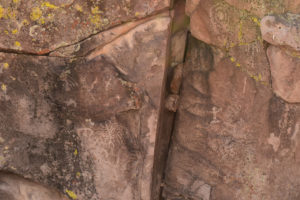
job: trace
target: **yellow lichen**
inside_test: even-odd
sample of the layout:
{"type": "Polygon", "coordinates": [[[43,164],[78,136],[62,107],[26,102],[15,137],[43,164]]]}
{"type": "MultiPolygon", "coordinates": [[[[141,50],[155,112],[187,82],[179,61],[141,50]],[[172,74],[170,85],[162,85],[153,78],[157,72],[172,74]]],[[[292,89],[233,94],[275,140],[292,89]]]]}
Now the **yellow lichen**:
{"type": "Polygon", "coordinates": [[[251,17],[252,21],[254,22],[259,26],[260,26],[260,22],[259,22],[258,18],[254,17],[251,17]]]}
{"type": "Polygon", "coordinates": [[[230,58],[231,62],[235,62],[237,60],[233,57],[230,58]]]}
{"type": "Polygon", "coordinates": [[[79,172],[78,173],[77,171],[76,176],[78,179],[81,175],[81,173],[79,172]]]}
{"type": "Polygon", "coordinates": [[[82,7],[78,4],[75,4],[74,8],[78,11],[80,12],[84,12],[83,11],[82,7]]]}
{"type": "Polygon", "coordinates": [[[102,12],[100,11],[98,6],[94,7],[92,7],[91,10],[92,14],[95,14],[93,15],[98,14],[99,14],[102,12]]]}
{"type": "Polygon", "coordinates": [[[69,197],[75,200],[76,198],[77,200],[77,196],[74,192],[67,189],[65,190],[69,197]]]}
{"type": "Polygon", "coordinates": [[[12,9],[13,8],[8,8],[6,14],[7,16],[5,18],[9,17],[7,18],[11,19],[16,19],[17,11],[12,9]]]}
{"type": "Polygon", "coordinates": [[[11,31],[12,33],[13,34],[17,34],[19,32],[17,31],[19,30],[15,29],[11,31]]]}
{"type": "Polygon", "coordinates": [[[135,15],[137,17],[141,14],[138,12],[136,12],[135,15]]]}
{"type": "Polygon", "coordinates": [[[7,88],[8,87],[4,84],[2,84],[1,87],[2,91],[6,92],[7,88]]]}
{"type": "Polygon", "coordinates": [[[75,149],[74,154],[76,157],[78,155],[78,151],[79,150],[75,149]]]}
{"type": "Polygon", "coordinates": [[[32,13],[31,11],[30,16],[31,20],[36,21],[40,19],[42,15],[42,12],[39,7],[35,7],[33,8],[32,9],[32,13]]]}
{"type": "Polygon", "coordinates": [[[43,17],[39,19],[39,24],[44,24],[45,22],[45,17],[44,19],[43,17]]]}
{"type": "Polygon", "coordinates": [[[98,27],[101,26],[101,17],[98,15],[93,15],[95,16],[90,16],[90,22],[98,27]]]}
{"type": "Polygon", "coordinates": [[[15,46],[20,47],[21,46],[20,42],[16,41],[15,42],[15,46]]]}
{"type": "Polygon", "coordinates": [[[42,5],[43,7],[47,7],[53,9],[58,9],[59,7],[48,2],[43,2],[42,5]]]}
{"type": "Polygon", "coordinates": [[[6,30],[3,32],[8,35],[10,33],[6,30]]]}
{"type": "Polygon", "coordinates": [[[0,19],[3,17],[4,13],[4,9],[0,4],[0,19]]]}
{"type": "Polygon", "coordinates": [[[19,0],[13,0],[13,3],[17,4],[18,2],[19,4],[19,0]]]}
{"type": "Polygon", "coordinates": [[[29,24],[28,20],[24,19],[22,22],[23,25],[29,25],[29,24]]]}
{"type": "Polygon", "coordinates": [[[8,63],[4,63],[3,66],[4,69],[8,69],[9,68],[9,64],[8,63]]]}

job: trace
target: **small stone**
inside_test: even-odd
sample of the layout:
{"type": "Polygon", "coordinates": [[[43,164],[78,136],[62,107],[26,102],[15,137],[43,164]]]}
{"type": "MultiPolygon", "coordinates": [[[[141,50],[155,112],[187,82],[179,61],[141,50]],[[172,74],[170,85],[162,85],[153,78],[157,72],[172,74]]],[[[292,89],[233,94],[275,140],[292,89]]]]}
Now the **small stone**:
{"type": "Polygon", "coordinates": [[[166,100],[166,101],[165,105],[168,110],[174,112],[176,112],[178,108],[179,104],[179,96],[177,95],[169,95],[166,100]]]}

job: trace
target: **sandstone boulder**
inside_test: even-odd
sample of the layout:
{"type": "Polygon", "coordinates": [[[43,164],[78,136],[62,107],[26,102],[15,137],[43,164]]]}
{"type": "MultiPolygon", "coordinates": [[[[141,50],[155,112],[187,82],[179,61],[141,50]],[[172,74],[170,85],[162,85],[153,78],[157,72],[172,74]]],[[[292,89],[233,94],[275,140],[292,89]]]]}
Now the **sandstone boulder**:
{"type": "Polygon", "coordinates": [[[300,57],[287,50],[274,46],[270,46],[267,51],[268,57],[270,62],[270,66],[272,78],[272,84],[274,92],[280,97],[286,101],[292,103],[300,103],[300,57]]]}
{"type": "Polygon", "coordinates": [[[10,0],[1,2],[0,7],[0,29],[1,33],[0,42],[0,49],[5,50],[14,50],[20,52],[25,52],[37,54],[46,54],[61,46],[66,46],[80,41],[94,34],[122,23],[135,19],[139,19],[167,8],[170,4],[170,0],[140,0],[136,1],[130,0],[122,0],[102,1],[94,0],[90,1],[76,0],[61,1],[61,0],[42,1],[28,0],[30,1],[10,0]]]}
{"type": "MultiPolygon", "coordinates": [[[[112,30],[108,35],[106,31],[95,36],[91,40],[85,40],[80,43],[83,47],[80,52],[71,51],[58,57],[27,55],[8,53],[0,53],[1,66],[0,79],[1,88],[0,95],[1,106],[0,125],[0,169],[14,172],[38,182],[57,188],[72,199],[88,200],[113,199],[139,199],[148,200],[151,196],[151,186],[154,161],[154,154],[155,144],[159,129],[158,123],[162,101],[165,80],[168,40],[170,33],[171,18],[168,11],[161,15],[131,24],[125,24],[112,30]]],[[[75,45],[69,49],[76,49],[75,45]]]]}
{"type": "Polygon", "coordinates": [[[300,51],[300,34],[299,30],[300,26],[300,15],[292,14],[288,13],[283,15],[278,15],[266,16],[262,19],[261,24],[261,28],[262,38],[268,42],[274,45],[286,46],[291,48],[296,51],[300,51]]]}
{"type": "Polygon", "coordinates": [[[190,15],[190,29],[193,36],[200,40],[204,41],[205,43],[215,45],[215,46],[229,48],[233,46],[247,44],[256,40],[259,39],[259,19],[253,15],[249,13],[240,11],[236,8],[222,1],[201,0],[195,9],[190,15]]]}

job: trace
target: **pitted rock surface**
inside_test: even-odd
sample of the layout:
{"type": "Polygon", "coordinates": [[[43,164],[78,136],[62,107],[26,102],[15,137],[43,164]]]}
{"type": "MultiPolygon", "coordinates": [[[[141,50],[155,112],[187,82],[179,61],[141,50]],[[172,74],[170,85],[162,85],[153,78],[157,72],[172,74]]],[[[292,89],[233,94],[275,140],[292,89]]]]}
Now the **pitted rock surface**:
{"type": "Polygon", "coordinates": [[[163,195],[167,199],[211,199],[215,200],[224,199],[242,200],[263,199],[269,200],[278,199],[297,199],[299,195],[299,179],[290,177],[298,177],[300,172],[297,168],[298,160],[291,157],[297,152],[300,114],[300,105],[291,105],[272,95],[272,90],[270,86],[270,74],[260,66],[268,65],[264,50],[259,44],[248,46],[243,46],[229,52],[231,57],[227,56],[217,49],[213,50],[208,46],[194,39],[190,39],[183,75],[183,82],[179,107],[176,118],[166,173],[165,185],[163,195]],[[257,49],[255,54],[250,54],[252,48],[257,49]],[[293,185],[287,191],[285,185],[293,185]],[[254,70],[262,75],[253,74],[254,70]]]}
{"type": "Polygon", "coordinates": [[[0,49],[11,49],[22,52],[27,52],[37,54],[45,54],[50,52],[59,47],[69,45],[80,41],[94,34],[128,21],[135,19],[139,19],[158,12],[170,6],[170,0],[113,0],[109,1],[97,0],[86,1],[82,0],[66,0],[68,1],[56,0],[47,1],[39,0],[29,0],[25,1],[21,0],[9,0],[7,1],[0,1],[0,30],[1,34],[0,41],[0,49]]]}
{"type": "Polygon", "coordinates": [[[272,84],[274,92],[280,97],[286,101],[292,103],[300,103],[300,56],[289,51],[275,46],[270,46],[267,51],[268,56],[270,63],[271,72],[272,78],[272,84]]]}
{"type": "Polygon", "coordinates": [[[289,47],[296,51],[300,51],[300,15],[293,14],[287,13],[288,14],[280,15],[266,16],[262,19],[261,24],[261,26],[262,38],[268,42],[274,45],[285,46],[289,47]]]}
{"type": "Polygon", "coordinates": [[[0,118],[1,158],[0,168],[15,173],[56,188],[68,195],[71,199],[91,200],[110,199],[150,199],[154,152],[161,98],[165,77],[168,41],[171,19],[168,12],[158,17],[137,23],[133,26],[118,28],[126,32],[117,32],[114,40],[105,33],[94,37],[102,38],[105,45],[95,45],[82,54],[86,57],[70,58],[42,56],[35,56],[7,53],[1,53],[1,65],[0,82],[1,86],[0,97],[1,114],[0,118]]]}

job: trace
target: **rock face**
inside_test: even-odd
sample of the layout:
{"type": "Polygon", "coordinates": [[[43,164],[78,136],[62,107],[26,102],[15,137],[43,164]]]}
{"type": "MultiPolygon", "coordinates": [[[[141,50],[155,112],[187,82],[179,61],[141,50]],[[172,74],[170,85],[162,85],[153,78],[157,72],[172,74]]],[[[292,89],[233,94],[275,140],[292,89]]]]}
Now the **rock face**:
{"type": "Polygon", "coordinates": [[[200,40],[204,41],[205,43],[214,45],[220,47],[224,47],[228,48],[236,45],[240,45],[247,44],[256,40],[258,36],[259,32],[258,18],[250,13],[242,12],[235,8],[222,1],[201,0],[199,4],[195,7],[193,12],[191,12],[190,17],[191,22],[190,25],[190,29],[193,36],[200,40]]]}
{"type": "Polygon", "coordinates": [[[98,32],[112,27],[127,21],[147,16],[169,7],[170,0],[120,0],[105,1],[93,0],[89,1],[79,0],[53,0],[49,1],[35,0],[24,1],[20,0],[10,0],[1,2],[0,7],[0,29],[1,33],[0,42],[0,49],[12,49],[17,51],[34,53],[39,54],[45,54],[50,52],[59,47],[69,45],[82,40],[98,32]]]}
{"type": "Polygon", "coordinates": [[[299,0],[130,0],[62,0],[38,1],[10,0],[0,2],[0,105],[0,200],[13,200],[161,200],[296,200],[300,199],[300,67],[299,0]]]}
{"type": "Polygon", "coordinates": [[[272,81],[273,88],[275,93],[283,99],[291,103],[300,103],[300,58],[293,54],[293,53],[275,46],[270,46],[267,51],[271,69],[272,81]]]}
{"type": "Polygon", "coordinates": [[[0,182],[1,180],[0,189],[0,198],[4,200],[41,200],[39,199],[48,200],[67,200],[67,198],[63,196],[56,191],[52,189],[47,188],[41,185],[27,180],[18,176],[10,174],[6,174],[2,172],[0,175],[0,182]]]}
{"type": "MultiPolygon", "coordinates": [[[[268,64],[263,48],[255,47],[259,52],[249,57],[249,47],[240,48],[236,51],[239,56],[224,57],[218,50],[212,50],[209,46],[191,38],[184,68],[183,83],[179,108],[177,113],[166,173],[165,185],[163,194],[166,199],[235,199],[239,200],[260,199],[299,199],[299,178],[290,179],[286,177],[298,177],[300,172],[297,167],[300,163],[292,158],[298,147],[297,140],[298,126],[300,118],[300,106],[287,104],[273,95],[269,85],[269,74],[264,72],[264,69],[251,69],[251,65],[256,66],[263,66],[268,64]],[[253,75],[254,70],[262,75],[253,75]],[[294,186],[286,190],[286,185],[294,186]]],[[[230,54],[234,55],[234,48],[230,54]]]]}
{"type": "Polygon", "coordinates": [[[60,53],[61,57],[37,56],[24,55],[9,53],[1,53],[1,72],[0,76],[1,88],[1,133],[1,158],[0,169],[8,170],[34,180],[57,188],[73,199],[150,199],[150,195],[155,143],[158,130],[158,120],[165,77],[168,40],[171,20],[169,13],[165,12],[153,18],[117,27],[111,31],[114,35],[103,32],[68,49],[80,48],[82,57],[77,56],[75,52],[68,54],[71,58],[60,53]]]}
{"type": "Polygon", "coordinates": [[[268,42],[274,45],[287,46],[291,48],[296,51],[300,51],[300,34],[299,30],[300,26],[300,15],[292,14],[288,13],[284,15],[267,16],[263,18],[261,22],[261,26],[262,38],[268,42]]]}

